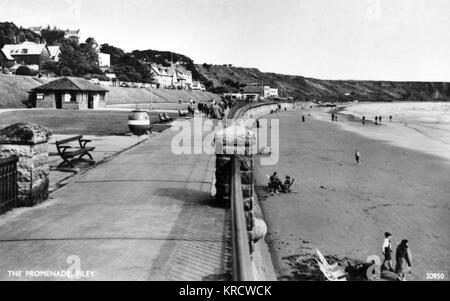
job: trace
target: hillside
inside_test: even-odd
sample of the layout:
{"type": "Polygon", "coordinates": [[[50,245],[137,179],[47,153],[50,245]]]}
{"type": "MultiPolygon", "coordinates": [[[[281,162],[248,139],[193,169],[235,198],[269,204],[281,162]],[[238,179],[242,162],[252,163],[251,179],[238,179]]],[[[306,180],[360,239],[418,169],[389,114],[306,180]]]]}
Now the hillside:
{"type": "Polygon", "coordinates": [[[257,69],[253,68],[246,68],[211,65],[204,64],[202,65],[196,65],[197,70],[217,89],[222,90],[228,90],[237,92],[239,88],[248,84],[253,84],[257,83],[279,88],[282,96],[292,96],[298,99],[319,100],[330,100],[328,101],[343,100],[376,101],[426,101],[437,100],[450,101],[450,83],[434,82],[435,83],[415,82],[360,81],[342,81],[320,80],[298,76],[284,75],[272,73],[264,73],[257,69]],[[344,95],[351,93],[348,97],[344,95]]]}
{"type": "MultiPolygon", "coordinates": [[[[44,83],[46,79],[38,79],[34,77],[5,75],[0,75],[0,109],[11,108],[25,108],[28,97],[28,92],[32,89],[44,83]]],[[[185,103],[191,99],[197,102],[202,101],[207,101],[213,99],[221,99],[218,95],[213,93],[196,91],[174,90],[153,89],[154,96],[153,103],[177,103],[181,98],[185,103]]],[[[108,87],[109,92],[106,98],[107,104],[124,104],[149,103],[151,98],[151,92],[145,89],[124,88],[114,87],[108,87]]]]}

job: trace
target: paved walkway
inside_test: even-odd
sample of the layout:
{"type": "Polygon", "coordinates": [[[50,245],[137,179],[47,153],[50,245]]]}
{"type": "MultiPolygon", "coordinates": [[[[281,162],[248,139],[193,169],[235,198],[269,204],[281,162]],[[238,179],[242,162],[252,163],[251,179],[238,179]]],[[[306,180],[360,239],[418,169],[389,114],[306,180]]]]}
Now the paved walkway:
{"type": "Polygon", "coordinates": [[[171,141],[175,133],[169,130],[136,147],[121,154],[112,160],[90,171],[71,184],[52,195],[53,199],[37,207],[10,213],[0,218],[0,280],[33,279],[48,279],[24,277],[26,271],[66,271],[73,262],[67,259],[72,255],[80,257],[81,271],[94,271],[94,280],[218,280],[227,279],[230,271],[230,246],[229,211],[216,205],[209,197],[214,170],[215,160],[213,156],[201,155],[173,155],[170,148],[171,141]],[[22,277],[11,277],[7,271],[23,271],[22,277]]]}

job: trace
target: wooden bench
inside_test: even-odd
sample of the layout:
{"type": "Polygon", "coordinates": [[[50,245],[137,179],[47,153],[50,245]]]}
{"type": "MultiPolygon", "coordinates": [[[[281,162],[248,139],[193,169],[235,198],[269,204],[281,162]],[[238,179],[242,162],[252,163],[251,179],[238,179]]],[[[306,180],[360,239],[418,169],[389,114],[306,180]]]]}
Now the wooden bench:
{"type": "Polygon", "coordinates": [[[166,124],[171,122],[171,120],[167,119],[164,114],[159,114],[160,123],[162,124],[166,124]]]}
{"type": "Polygon", "coordinates": [[[166,120],[168,120],[169,123],[173,122],[173,118],[172,118],[166,113],[164,113],[164,116],[166,120]]]}
{"type": "Polygon", "coordinates": [[[78,160],[82,159],[84,156],[88,156],[92,161],[93,159],[90,153],[95,150],[95,147],[86,147],[86,144],[93,141],[83,139],[82,135],[70,138],[58,141],[55,143],[60,156],[64,161],[58,165],[58,168],[62,166],[63,164],[67,163],[73,168],[75,167],[70,160],[78,156],[78,160]],[[75,148],[66,144],[70,143],[74,141],[79,141],[79,148],[75,148]]]}
{"type": "Polygon", "coordinates": [[[188,113],[184,113],[180,110],[178,111],[179,113],[179,117],[182,118],[189,116],[188,115],[188,113]]]}

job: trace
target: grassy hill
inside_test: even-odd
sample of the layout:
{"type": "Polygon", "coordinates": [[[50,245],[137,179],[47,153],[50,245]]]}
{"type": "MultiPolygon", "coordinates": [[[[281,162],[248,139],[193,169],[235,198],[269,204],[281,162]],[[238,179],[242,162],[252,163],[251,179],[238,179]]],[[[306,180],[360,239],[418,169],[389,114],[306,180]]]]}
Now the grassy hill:
{"type": "Polygon", "coordinates": [[[434,82],[398,82],[376,81],[339,81],[312,79],[299,76],[284,75],[272,73],[264,73],[257,69],[253,68],[244,68],[202,64],[204,65],[195,65],[199,72],[213,84],[215,88],[222,87],[227,90],[238,91],[240,87],[250,84],[257,83],[279,88],[281,92],[282,96],[293,96],[299,99],[308,99],[327,100],[331,101],[336,100],[383,101],[426,101],[437,100],[450,101],[450,83],[434,82]],[[348,92],[352,95],[345,96],[348,92]]]}
{"type": "MultiPolygon", "coordinates": [[[[42,84],[48,80],[42,79],[38,79],[34,77],[6,75],[0,75],[0,108],[24,108],[27,106],[23,103],[28,100],[28,92],[32,89],[42,84]]],[[[197,102],[202,101],[207,101],[213,99],[221,99],[218,95],[213,93],[196,91],[173,90],[154,89],[153,103],[177,103],[181,98],[185,103],[191,99],[197,102]]],[[[151,92],[145,89],[124,88],[114,87],[108,87],[109,92],[106,97],[107,104],[130,104],[149,103],[151,98],[151,92]]]]}
{"type": "Polygon", "coordinates": [[[32,77],[23,76],[1,75],[0,73],[0,108],[22,108],[26,106],[23,102],[28,101],[28,91],[44,83],[44,80],[40,80],[32,77]]]}

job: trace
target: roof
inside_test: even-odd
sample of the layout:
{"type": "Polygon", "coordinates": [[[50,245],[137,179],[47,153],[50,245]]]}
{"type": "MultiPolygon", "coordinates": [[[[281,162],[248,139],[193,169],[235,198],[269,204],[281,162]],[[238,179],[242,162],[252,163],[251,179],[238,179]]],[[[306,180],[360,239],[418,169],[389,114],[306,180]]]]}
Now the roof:
{"type": "Polygon", "coordinates": [[[262,94],[263,92],[263,90],[261,86],[247,86],[243,88],[243,93],[246,94],[262,94]]]}
{"type": "Polygon", "coordinates": [[[79,28],[78,30],[66,30],[66,35],[78,35],[80,32],[79,28]]]}
{"type": "Polygon", "coordinates": [[[48,51],[49,49],[50,55],[51,57],[55,57],[59,54],[60,50],[60,46],[48,46],[48,51]]]}
{"type": "Polygon", "coordinates": [[[30,30],[36,33],[39,33],[40,34],[43,28],[42,26],[36,26],[38,27],[33,27],[27,28],[30,30]]]}
{"type": "Polygon", "coordinates": [[[37,87],[31,90],[36,92],[53,91],[77,91],[98,92],[109,92],[106,89],[98,85],[94,84],[87,80],[81,78],[71,77],[63,77],[43,85],[37,87]]]}
{"type": "Polygon", "coordinates": [[[1,49],[0,52],[1,55],[7,59],[5,60],[14,61],[14,58],[8,53],[3,51],[3,49],[1,49]]]}
{"type": "Polygon", "coordinates": [[[38,44],[31,42],[25,42],[21,44],[8,44],[4,46],[2,50],[6,54],[10,54],[11,56],[18,55],[41,55],[46,47],[47,47],[46,44],[38,44]]]}

